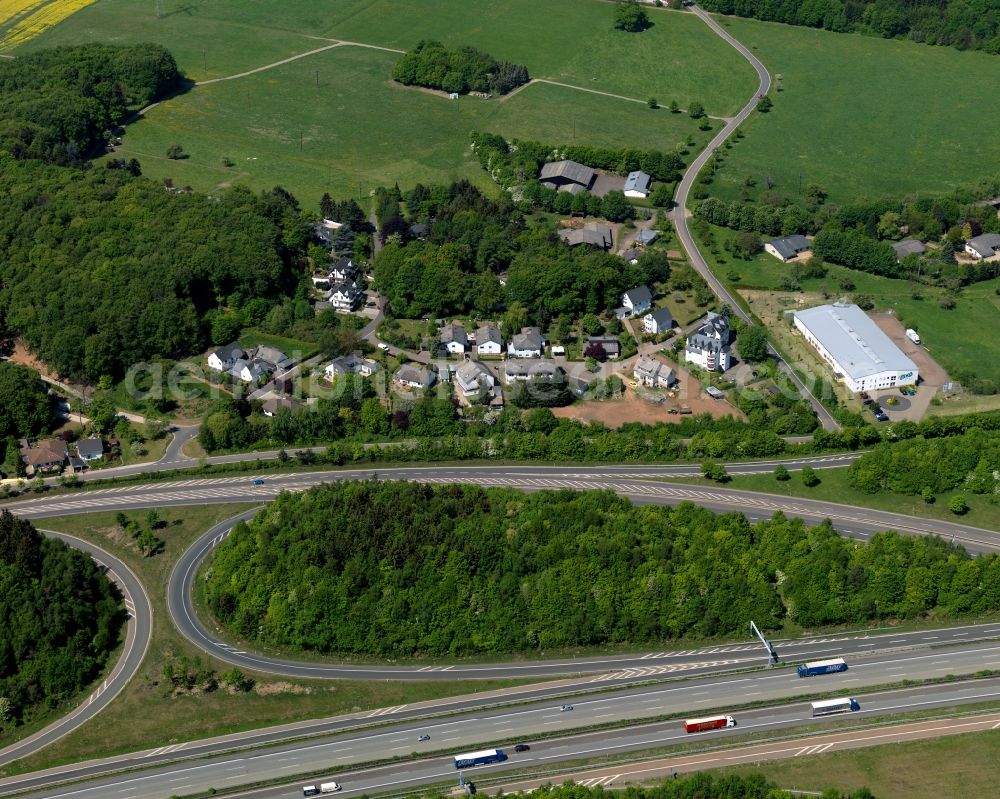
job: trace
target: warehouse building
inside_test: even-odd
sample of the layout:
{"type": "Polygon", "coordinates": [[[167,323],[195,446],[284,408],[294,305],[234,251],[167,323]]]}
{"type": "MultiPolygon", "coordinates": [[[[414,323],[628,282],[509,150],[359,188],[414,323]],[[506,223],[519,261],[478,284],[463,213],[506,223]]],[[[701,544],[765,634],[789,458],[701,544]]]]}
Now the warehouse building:
{"type": "Polygon", "coordinates": [[[794,312],[794,325],[830,366],[837,377],[853,392],[876,390],[916,383],[918,379],[918,368],[867,315],[857,305],[837,303],[794,312]]]}

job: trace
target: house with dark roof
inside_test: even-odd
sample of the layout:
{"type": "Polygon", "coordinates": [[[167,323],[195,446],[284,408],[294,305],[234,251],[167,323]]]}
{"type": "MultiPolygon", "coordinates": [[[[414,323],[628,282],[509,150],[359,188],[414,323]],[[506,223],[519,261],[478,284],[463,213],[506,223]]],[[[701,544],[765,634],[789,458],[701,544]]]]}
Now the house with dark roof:
{"type": "Polygon", "coordinates": [[[670,332],[673,326],[673,320],[671,311],[667,308],[658,308],[652,310],[643,317],[643,331],[648,334],[653,335],[658,335],[670,332]]]}
{"type": "Polygon", "coordinates": [[[695,364],[709,371],[725,371],[731,366],[732,356],[729,344],[730,340],[729,318],[709,311],[704,323],[686,338],[685,360],[695,364]]]}
{"type": "Polygon", "coordinates": [[[376,361],[364,358],[359,352],[353,352],[347,355],[336,358],[324,367],[324,375],[326,379],[331,381],[340,375],[349,374],[358,374],[368,378],[380,369],[376,361]]]}
{"type": "Polygon", "coordinates": [[[1000,234],[996,233],[985,233],[967,240],[965,247],[965,252],[977,260],[985,260],[997,257],[1000,253],[1000,234]]]}
{"type": "Polygon", "coordinates": [[[104,457],[104,446],[103,441],[99,438],[89,438],[85,439],[81,439],[75,443],[75,447],[77,455],[82,462],[89,463],[99,461],[104,457]]]}
{"type": "Polygon", "coordinates": [[[327,219],[323,219],[313,226],[313,234],[318,243],[325,246],[330,246],[333,241],[333,233],[344,225],[342,223],[327,219]]]}
{"type": "Polygon", "coordinates": [[[303,404],[292,399],[283,397],[277,397],[265,400],[262,404],[262,410],[265,416],[270,417],[274,417],[279,410],[284,409],[292,411],[305,407],[303,404]]]}
{"type": "Polygon", "coordinates": [[[360,303],[363,300],[364,296],[357,283],[353,280],[345,280],[332,286],[326,300],[332,308],[338,311],[347,312],[353,311],[360,303]]]}
{"type": "Polygon", "coordinates": [[[626,250],[621,254],[621,258],[628,263],[636,265],[643,252],[642,248],[633,247],[626,250]]]}
{"type": "Polygon", "coordinates": [[[644,228],[638,232],[636,242],[641,245],[645,245],[652,244],[658,236],[658,231],[650,228],[644,228]]]}
{"type": "Polygon", "coordinates": [[[611,227],[607,225],[591,222],[580,228],[565,228],[558,231],[559,238],[570,246],[588,245],[597,248],[607,250],[613,246],[613,233],[611,227]]]}
{"type": "Polygon", "coordinates": [[[508,354],[515,358],[540,358],[545,346],[545,339],[538,327],[523,327],[521,332],[512,336],[508,348],[508,354]]]}
{"type": "Polygon", "coordinates": [[[595,170],[577,162],[568,160],[563,160],[544,164],[539,175],[539,179],[543,186],[560,191],[564,191],[575,194],[592,189],[597,174],[595,170]]]}
{"type": "Polygon", "coordinates": [[[926,246],[921,242],[914,239],[907,239],[891,244],[894,250],[898,261],[900,261],[907,256],[912,254],[921,255],[926,252],[926,246]]]}
{"type": "Polygon", "coordinates": [[[455,372],[455,380],[456,390],[468,401],[477,401],[483,398],[487,392],[491,392],[496,381],[492,373],[482,364],[476,361],[468,360],[461,364],[455,372]]]}
{"type": "Polygon", "coordinates": [[[652,304],[652,295],[648,287],[644,286],[640,286],[629,290],[623,294],[622,304],[630,315],[637,315],[643,313],[649,309],[652,304]]]}
{"type": "Polygon", "coordinates": [[[618,339],[611,337],[593,336],[588,338],[584,346],[584,352],[592,345],[599,345],[604,350],[606,358],[613,359],[619,359],[621,352],[621,346],[618,339]]]}
{"type": "Polygon", "coordinates": [[[476,347],[478,355],[500,355],[503,348],[502,332],[496,327],[491,325],[487,325],[479,328],[476,333],[476,347]]]}
{"type": "Polygon", "coordinates": [[[235,341],[214,351],[208,357],[208,367],[216,371],[223,372],[230,371],[238,360],[247,358],[247,353],[240,346],[238,342],[235,341]]]}
{"type": "Polygon", "coordinates": [[[535,379],[540,380],[553,381],[564,374],[562,368],[554,362],[549,360],[541,360],[529,362],[513,360],[508,360],[504,365],[504,378],[506,383],[511,384],[519,381],[523,382],[535,379]]]}
{"type": "Polygon", "coordinates": [[[442,327],[439,331],[439,340],[445,347],[450,354],[461,354],[465,353],[468,347],[468,337],[465,330],[462,326],[453,322],[442,327]]]}
{"type": "Polygon", "coordinates": [[[628,173],[624,187],[624,193],[626,197],[637,198],[645,198],[648,196],[650,189],[651,176],[639,170],[628,173]]]}
{"type": "Polygon", "coordinates": [[[809,240],[805,236],[798,234],[787,236],[769,241],[764,244],[765,251],[775,257],[785,262],[793,259],[806,252],[810,252],[811,246],[809,240]]]}

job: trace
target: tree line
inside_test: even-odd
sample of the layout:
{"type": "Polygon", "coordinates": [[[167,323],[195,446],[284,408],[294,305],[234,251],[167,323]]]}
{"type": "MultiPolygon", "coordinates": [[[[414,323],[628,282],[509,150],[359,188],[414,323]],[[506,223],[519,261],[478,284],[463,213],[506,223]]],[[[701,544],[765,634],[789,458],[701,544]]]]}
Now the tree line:
{"type": "Polygon", "coordinates": [[[527,68],[520,64],[497,59],[468,45],[449,51],[441,42],[430,40],[421,40],[414,49],[407,52],[397,61],[392,74],[393,79],[405,85],[416,85],[453,93],[464,94],[471,91],[503,95],[528,82],[529,76],[527,68]]]}
{"type": "Polygon", "coordinates": [[[871,33],[886,38],[904,37],[919,42],[935,45],[950,45],[962,50],[972,49],[994,54],[1000,53],[1000,22],[994,0],[832,0],[705,0],[701,4],[707,11],[824,29],[836,32],[854,32],[871,33]]]}
{"type": "Polygon", "coordinates": [[[29,722],[39,714],[74,696],[98,675],[117,646],[125,616],[119,591],[101,572],[90,557],[60,541],[43,537],[30,523],[4,511],[0,512],[0,730],[29,722]]]}
{"type": "Polygon", "coordinates": [[[697,506],[636,506],[609,491],[547,491],[534,494],[464,485],[434,486],[374,480],[323,485],[300,494],[283,494],[269,511],[234,529],[203,573],[206,600],[214,616],[234,633],[263,645],[314,652],[380,656],[451,656],[545,650],[554,647],[635,644],[739,634],[751,617],[763,628],[814,627],[936,614],[982,613],[1000,609],[1000,555],[972,557],[960,547],[935,538],[880,533],[865,545],[838,535],[828,522],[812,528],[780,514],[754,525],[739,513],[718,515],[697,506]]]}
{"type": "Polygon", "coordinates": [[[169,94],[181,85],[183,78],[170,52],[158,45],[146,43],[128,47],[93,44],[44,50],[19,55],[17,59],[0,61],[0,151],[7,151],[17,158],[32,158],[54,163],[80,165],[96,146],[105,142],[109,132],[123,122],[129,113],[169,94]]]}
{"type": "Polygon", "coordinates": [[[34,436],[50,429],[52,422],[52,409],[46,387],[39,375],[35,370],[7,361],[0,361],[0,438],[34,436]]]}

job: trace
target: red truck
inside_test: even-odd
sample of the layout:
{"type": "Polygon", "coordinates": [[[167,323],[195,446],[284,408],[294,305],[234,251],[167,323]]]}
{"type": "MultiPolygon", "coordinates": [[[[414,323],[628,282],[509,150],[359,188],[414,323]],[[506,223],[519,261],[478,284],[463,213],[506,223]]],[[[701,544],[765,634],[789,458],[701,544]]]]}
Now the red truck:
{"type": "Polygon", "coordinates": [[[689,719],[684,722],[685,732],[688,733],[700,732],[732,727],[736,727],[736,722],[733,716],[729,715],[721,715],[717,716],[695,719],[689,719]]]}

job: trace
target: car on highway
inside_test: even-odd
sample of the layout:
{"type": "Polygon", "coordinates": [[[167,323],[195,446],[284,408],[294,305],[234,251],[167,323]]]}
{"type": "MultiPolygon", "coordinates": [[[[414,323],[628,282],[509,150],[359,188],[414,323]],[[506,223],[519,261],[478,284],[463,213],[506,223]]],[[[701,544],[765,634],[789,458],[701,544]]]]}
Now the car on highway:
{"type": "Polygon", "coordinates": [[[573,705],[569,704],[563,704],[565,705],[561,705],[560,710],[561,712],[572,711],[573,709],[573,705]]]}
{"type": "Polygon", "coordinates": [[[418,742],[422,742],[430,740],[430,735],[426,734],[421,734],[423,735],[418,736],[418,742]]]}
{"type": "Polygon", "coordinates": [[[520,743],[515,745],[514,750],[516,752],[523,752],[530,751],[530,745],[524,743],[520,743]]]}
{"type": "Polygon", "coordinates": [[[308,785],[303,787],[303,796],[313,796],[332,793],[340,791],[342,787],[338,782],[328,782],[317,785],[308,785]]]}
{"type": "Polygon", "coordinates": [[[262,486],[265,482],[261,479],[255,479],[252,484],[255,486],[262,486]]]}

